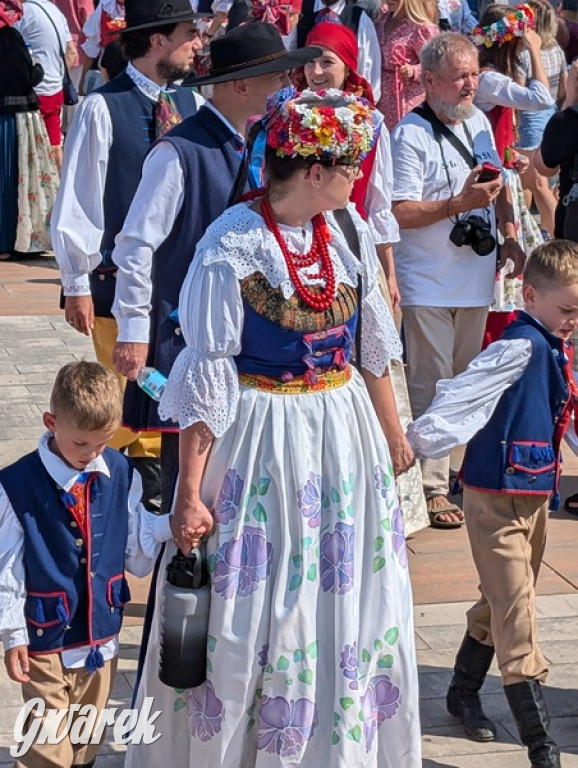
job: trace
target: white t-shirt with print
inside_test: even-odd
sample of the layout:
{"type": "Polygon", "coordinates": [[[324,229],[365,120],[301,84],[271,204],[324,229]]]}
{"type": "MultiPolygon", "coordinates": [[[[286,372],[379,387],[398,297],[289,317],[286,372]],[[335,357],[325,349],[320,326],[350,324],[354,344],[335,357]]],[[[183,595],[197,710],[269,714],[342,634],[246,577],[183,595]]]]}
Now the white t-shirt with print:
{"type": "MultiPolygon", "coordinates": [[[[395,268],[403,306],[476,307],[491,304],[496,270],[496,252],[479,257],[470,246],[457,247],[448,240],[456,220],[444,219],[431,225],[414,229],[400,229],[400,241],[394,245],[395,268]]],[[[394,177],[393,201],[433,201],[450,198],[450,190],[442,156],[442,149],[448,171],[452,194],[458,194],[470,172],[470,168],[460,153],[442,136],[442,148],[434,138],[431,124],[414,113],[409,113],[396,127],[392,135],[392,150],[394,177]]],[[[476,162],[488,162],[501,167],[495,147],[492,130],[484,114],[478,109],[467,122],[476,162]]],[[[462,143],[472,151],[463,124],[448,127],[462,143]]],[[[477,209],[470,212],[492,221],[492,234],[496,234],[494,206],[489,209],[477,209]]]]}
{"type": "Polygon", "coordinates": [[[73,40],[65,17],[55,5],[47,0],[28,0],[23,4],[24,12],[23,17],[15,26],[31,49],[32,55],[41,65],[44,71],[44,78],[34,89],[37,94],[49,96],[58,93],[62,88],[62,79],[64,75],[64,68],[61,55],[61,50],[65,53],[68,42],[73,40]],[[53,26],[47,16],[48,12],[58,31],[58,38],[53,26]]]}

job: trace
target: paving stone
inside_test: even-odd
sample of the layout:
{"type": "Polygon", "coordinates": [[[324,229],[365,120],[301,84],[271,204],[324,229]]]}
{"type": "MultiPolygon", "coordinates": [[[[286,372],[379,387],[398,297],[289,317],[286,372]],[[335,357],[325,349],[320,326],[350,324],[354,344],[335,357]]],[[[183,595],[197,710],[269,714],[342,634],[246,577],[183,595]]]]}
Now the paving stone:
{"type": "Polygon", "coordinates": [[[497,724],[497,741],[484,743],[471,741],[465,737],[463,727],[459,725],[449,725],[424,729],[423,742],[423,757],[434,758],[456,755],[478,755],[492,753],[501,753],[505,762],[507,753],[520,750],[519,746],[505,728],[497,724]]]}
{"type": "Polygon", "coordinates": [[[542,618],[566,617],[575,618],[578,616],[578,593],[574,594],[562,595],[538,595],[536,603],[537,611],[537,615],[542,618]]]}
{"type": "Polygon", "coordinates": [[[465,613],[471,606],[473,602],[456,602],[454,603],[416,605],[414,608],[414,624],[416,627],[433,626],[448,624],[458,624],[461,622],[465,629],[465,613]]]}

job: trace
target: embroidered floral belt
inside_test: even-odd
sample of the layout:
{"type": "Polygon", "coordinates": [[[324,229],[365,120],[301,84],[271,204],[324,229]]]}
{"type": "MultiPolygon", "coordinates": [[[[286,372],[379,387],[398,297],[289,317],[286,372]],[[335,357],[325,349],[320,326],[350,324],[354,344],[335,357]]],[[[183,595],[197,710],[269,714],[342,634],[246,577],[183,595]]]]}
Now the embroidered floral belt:
{"type": "Polygon", "coordinates": [[[333,370],[322,373],[318,373],[308,370],[304,376],[296,376],[290,379],[271,378],[263,375],[239,373],[239,381],[241,385],[278,394],[299,394],[326,390],[338,388],[344,385],[351,379],[352,369],[350,365],[342,370],[333,370]]]}

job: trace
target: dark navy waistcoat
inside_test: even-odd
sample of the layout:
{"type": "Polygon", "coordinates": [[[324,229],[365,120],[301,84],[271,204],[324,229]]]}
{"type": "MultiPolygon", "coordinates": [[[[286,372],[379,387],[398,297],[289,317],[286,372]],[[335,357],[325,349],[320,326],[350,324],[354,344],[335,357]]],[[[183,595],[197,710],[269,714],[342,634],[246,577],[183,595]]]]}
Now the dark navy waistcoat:
{"type": "MultiPolygon", "coordinates": [[[[182,206],[168,237],[153,258],[150,340],[147,364],[156,368],[167,377],[176,358],[185,345],[174,312],[178,306],[180,290],[195,253],[196,246],[210,224],[225,210],[230,192],[240,165],[242,149],[240,140],[211,109],[203,106],[198,113],[174,128],[160,140],[170,142],[177,151],[184,174],[185,193],[182,206]]],[[[132,382],[127,383],[123,422],[134,429],[160,429],[166,431],[178,431],[175,422],[163,422],[158,418],[157,404],[132,382]]]]}
{"type": "Polygon", "coordinates": [[[564,374],[564,341],[550,333],[530,316],[522,311],[519,318],[504,331],[502,339],[529,339],[532,344],[532,354],[526,369],[518,381],[504,393],[487,425],[476,434],[468,444],[464,460],[463,477],[466,486],[476,489],[506,493],[540,494],[549,493],[555,490],[557,450],[554,441],[556,423],[569,396],[569,391],[564,374]]]}
{"type": "Polygon", "coordinates": [[[110,471],[110,478],[96,472],[89,480],[86,540],[62,499],[63,490],[59,488],[44,467],[37,451],[30,453],[0,472],[0,481],[24,531],[24,560],[27,597],[25,611],[31,654],[42,654],[82,645],[96,645],[116,635],[120,630],[124,605],[130,598],[124,575],[124,565],[128,531],[127,503],[133,472],[131,461],[116,451],[106,448],[103,455],[110,471]]]}
{"type": "MultiPolygon", "coordinates": [[[[155,138],[155,102],[143,94],[127,74],[124,72],[97,90],[105,100],[112,124],[112,143],[110,148],[103,203],[104,209],[104,229],[101,245],[102,262],[90,277],[96,315],[110,317],[115,285],[113,277],[117,271],[111,260],[115,237],[120,232],[140,180],[143,160],[155,138]]],[[[182,117],[186,118],[196,112],[196,102],[190,89],[175,86],[171,94],[182,117]]]]}

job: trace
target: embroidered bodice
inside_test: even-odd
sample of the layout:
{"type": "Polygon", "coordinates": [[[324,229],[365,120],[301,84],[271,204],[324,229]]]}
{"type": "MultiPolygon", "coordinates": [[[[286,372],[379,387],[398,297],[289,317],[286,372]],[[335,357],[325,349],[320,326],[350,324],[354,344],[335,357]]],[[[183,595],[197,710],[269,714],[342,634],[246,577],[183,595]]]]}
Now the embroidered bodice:
{"type": "MultiPolygon", "coordinates": [[[[243,203],[228,210],[209,228],[197,247],[196,255],[180,294],[179,319],[187,347],[175,361],[160,408],[161,417],[177,420],[182,428],[203,420],[217,437],[222,435],[234,420],[239,394],[238,372],[259,373],[274,377],[302,375],[307,371],[322,372],[346,367],[351,356],[358,309],[357,287],[359,273],[363,274],[361,359],[365,368],[378,376],[383,375],[391,359],[401,358],[401,344],[391,316],[377,282],[379,266],[369,230],[353,206],[349,207],[360,239],[361,263],[350,251],[344,236],[331,213],[325,214],[332,236],[329,248],[336,276],[336,293],[332,305],[324,312],[314,312],[300,300],[290,279],[282,252],[260,215],[243,203]]],[[[309,223],[303,228],[281,226],[283,235],[291,251],[303,253],[311,247],[312,229],[309,223]]],[[[305,284],[316,285],[316,264],[301,270],[300,275],[305,284]]]]}

